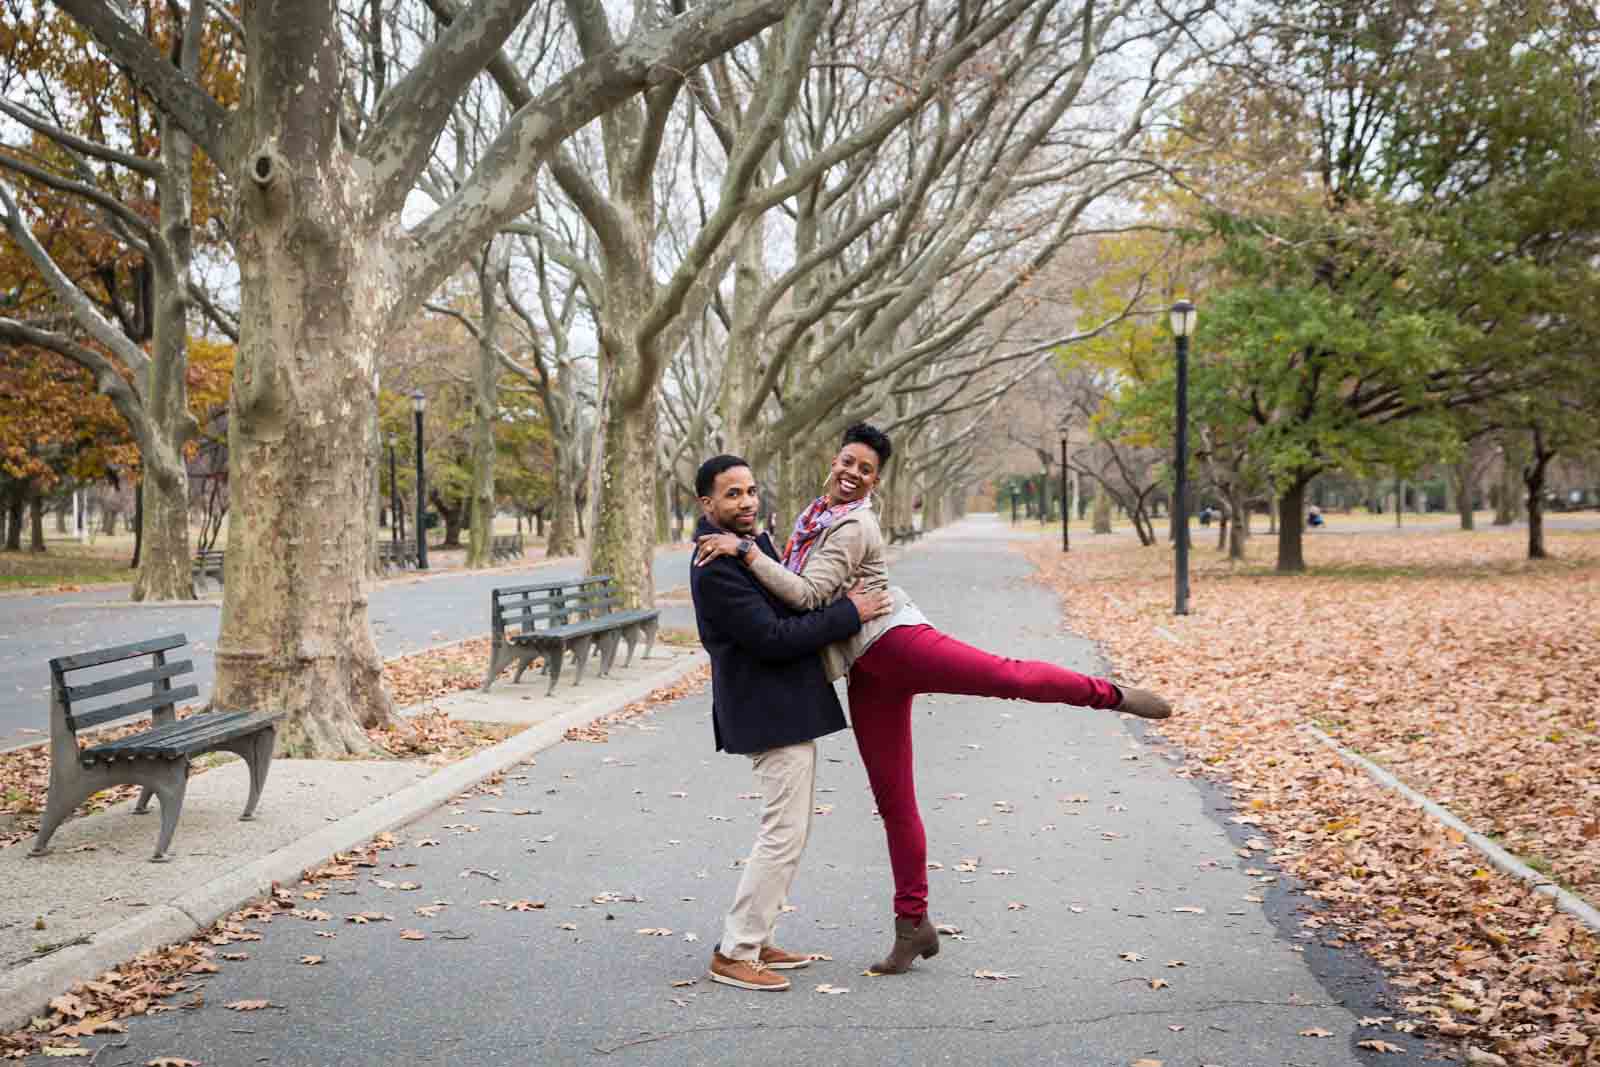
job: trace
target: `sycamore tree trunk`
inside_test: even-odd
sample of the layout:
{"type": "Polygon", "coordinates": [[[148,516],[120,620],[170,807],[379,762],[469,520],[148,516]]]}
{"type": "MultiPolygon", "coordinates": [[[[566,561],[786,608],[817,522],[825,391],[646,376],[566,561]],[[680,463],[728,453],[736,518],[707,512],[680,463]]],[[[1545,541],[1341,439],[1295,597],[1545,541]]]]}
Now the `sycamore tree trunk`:
{"type": "Polygon", "coordinates": [[[338,41],[331,23],[289,30],[273,21],[276,4],[246,7],[251,41],[275,36],[281,62],[311,76],[308,85],[273,64],[250,64],[241,116],[247,117],[238,234],[242,329],[229,406],[230,501],[225,590],[213,706],[286,712],[276,743],[282,756],[369,755],[374,747],[362,727],[389,724],[393,710],[369,624],[365,561],[370,539],[368,497],[374,482],[375,453],[368,445],[390,265],[379,227],[361,214],[349,158],[338,150],[338,41]]]}
{"type": "Polygon", "coordinates": [[[188,299],[187,283],[192,263],[192,181],[193,141],[177,123],[166,117],[162,122],[162,171],[158,181],[161,236],[159,252],[150,258],[153,275],[152,352],[145,374],[143,403],[152,426],[142,451],[146,497],[140,563],[132,591],[133,601],[195,599],[189,556],[188,517],[188,475],[182,449],[199,429],[188,409],[187,385],[188,299]]]}
{"type": "Polygon", "coordinates": [[[1092,526],[1092,532],[1097,535],[1112,533],[1112,501],[1110,495],[1101,488],[1097,488],[1094,494],[1092,526]]]}
{"type": "Polygon", "coordinates": [[[473,422],[471,433],[472,483],[470,501],[470,534],[465,563],[466,568],[482,568],[490,565],[495,507],[495,447],[494,428],[498,405],[497,389],[500,372],[499,358],[496,343],[499,302],[497,296],[498,267],[491,247],[485,249],[479,268],[480,296],[482,315],[478,337],[479,356],[474,377],[473,422]]]}
{"type": "Polygon", "coordinates": [[[545,555],[550,558],[577,555],[578,543],[576,488],[584,475],[574,456],[579,446],[576,441],[566,441],[558,437],[553,439],[555,487],[550,507],[545,555]]]}
{"type": "Polygon", "coordinates": [[[1276,569],[1277,573],[1300,573],[1306,569],[1303,551],[1303,545],[1305,492],[1309,477],[1295,479],[1280,497],[1278,511],[1278,548],[1276,569]]]}
{"type": "Polygon", "coordinates": [[[603,463],[600,473],[599,501],[588,558],[588,573],[614,576],[627,608],[654,605],[653,567],[656,495],[654,481],[658,409],[652,396],[647,403],[632,408],[617,399],[606,414],[603,463]]]}
{"type": "Polygon", "coordinates": [[[1493,525],[1499,526],[1512,525],[1519,516],[1522,488],[1519,484],[1525,449],[1516,435],[1508,434],[1502,439],[1502,460],[1493,525]]]}

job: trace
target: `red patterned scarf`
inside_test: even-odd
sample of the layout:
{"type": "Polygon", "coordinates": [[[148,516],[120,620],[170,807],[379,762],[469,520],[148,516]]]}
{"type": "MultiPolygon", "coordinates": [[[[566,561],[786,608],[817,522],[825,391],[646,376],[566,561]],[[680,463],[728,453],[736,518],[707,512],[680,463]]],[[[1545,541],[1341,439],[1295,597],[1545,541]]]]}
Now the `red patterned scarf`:
{"type": "Polygon", "coordinates": [[[829,506],[828,496],[824,495],[816,499],[797,517],[792,534],[785,546],[783,562],[787,569],[797,574],[802,572],[805,562],[821,534],[845,516],[868,503],[867,498],[835,506],[829,506]]]}

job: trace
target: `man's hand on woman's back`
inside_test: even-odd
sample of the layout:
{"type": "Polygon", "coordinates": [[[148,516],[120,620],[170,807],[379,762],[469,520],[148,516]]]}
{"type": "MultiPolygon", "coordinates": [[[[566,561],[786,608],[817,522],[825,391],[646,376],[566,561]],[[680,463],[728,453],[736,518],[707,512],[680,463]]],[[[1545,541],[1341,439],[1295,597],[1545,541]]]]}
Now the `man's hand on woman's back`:
{"type": "Polygon", "coordinates": [[[862,624],[888,614],[892,609],[892,597],[886,589],[870,592],[864,590],[863,583],[858,581],[847,594],[848,599],[854,604],[862,624]]]}

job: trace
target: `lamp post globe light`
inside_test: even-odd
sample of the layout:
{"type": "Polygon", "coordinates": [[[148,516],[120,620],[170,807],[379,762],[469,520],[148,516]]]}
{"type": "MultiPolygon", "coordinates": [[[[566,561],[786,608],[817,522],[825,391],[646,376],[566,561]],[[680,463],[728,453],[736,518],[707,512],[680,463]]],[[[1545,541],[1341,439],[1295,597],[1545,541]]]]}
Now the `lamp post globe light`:
{"type": "Polygon", "coordinates": [[[1176,345],[1176,416],[1174,517],[1176,524],[1175,597],[1175,615],[1189,614],[1189,587],[1188,554],[1189,544],[1187,482],[1188,427],[1187,396],[1187,364],[1189,340],[1195,328],[1197,317],[1196,306],[1186,299],[1179,299],[1170,310],[1170,321],[1176,345]]]}
{"type": "Polygon", "coordinates": [[[400,511],[396,471],[396,446],[397,442],[395,433],[391,430],[387,436],[390,482],[390,523],[393,543],[397,546],[403,539],[402,519],[400,511]]]}
{"type": "Polygon", "coordinates": [[[418,389],[411,394],[415,423],[416,465],[416,513],[414,521],[417,550],[417,566],[419,570],[428,570],[425,514],[426,488],[425,480],[423,422],[427,399],[422,390],[418,389]]]}

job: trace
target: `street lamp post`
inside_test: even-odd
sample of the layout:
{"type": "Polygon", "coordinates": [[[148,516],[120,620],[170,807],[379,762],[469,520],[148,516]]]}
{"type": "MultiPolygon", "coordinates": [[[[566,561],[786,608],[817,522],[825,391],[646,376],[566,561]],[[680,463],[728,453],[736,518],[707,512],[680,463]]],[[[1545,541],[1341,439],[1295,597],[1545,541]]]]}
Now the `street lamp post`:
{"type": "Polygon", "coordinates": [[[426,490],[423,445],[423,420],[427,399],[424,393],[419,389],[411,393],[415,422],[416,466],[416,517],[414,521],[417,549],[417,569],[428,570],[425,513],[426,490]]]}
{"type": "Polygon", "coordinates": [[[389,455],[390,491],[390,523],[393,543],[397,546],[403,539],[402,519],[400,511],[396,469],[396,435],[391,431],[386,435],[389,455]]]}
{"type": "Polygon", "coordinates": [[[1189,300],[1181,299],[1170,309],[1170,319],[1176,345],[1176,472],[1174,502],[1174,517],[1176,524],[1175,615],[1188,615],[1189,607],[1187,465],[1188,441],[1187,380],[1189,339],[1196,325],[1197,309],[1189,300]]]}
{"type": "Polygon", "coordinates": [[[1064,553],[1070,552],[1069,527],[1069,518],[1071,503],[1068,491],[1068,456],[1069,426],[1064,422],[1060,428],[1061,460],[1061,483],[1060,490],[1062,510],[1062,548],[1064,553]]]}

